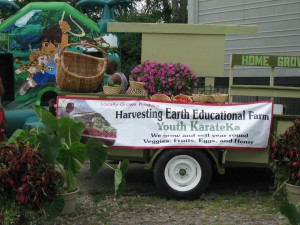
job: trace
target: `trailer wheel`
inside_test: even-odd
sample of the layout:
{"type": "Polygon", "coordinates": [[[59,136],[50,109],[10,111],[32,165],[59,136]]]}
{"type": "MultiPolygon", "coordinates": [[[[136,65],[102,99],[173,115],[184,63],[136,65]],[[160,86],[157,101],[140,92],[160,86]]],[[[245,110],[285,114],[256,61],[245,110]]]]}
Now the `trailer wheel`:
{"type": "Polygon", "coordinates": [[[210,184],[212,177],[212,164],[210,160],[206,154],[202,150],[188,149],[174,149],[170,150],[167,150],[160,155],[156,162],[154,166],[153,173],[154,180],[156,185],[161,192],[167,196],[172,198],[179,199],[194,199],[199,197],[206,189],[210,184]]]}

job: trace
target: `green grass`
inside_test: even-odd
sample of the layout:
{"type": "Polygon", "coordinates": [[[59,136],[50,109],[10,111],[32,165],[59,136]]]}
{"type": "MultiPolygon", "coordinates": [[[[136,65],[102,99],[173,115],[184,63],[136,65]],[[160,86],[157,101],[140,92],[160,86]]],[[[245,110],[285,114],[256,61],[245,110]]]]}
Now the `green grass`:
{"type": "MultiPolygon", "coordinates": [[[[272,192],[246,191],[227,192],[213,195],[209,193],[196,200],[190,201],[177,200],[169,199],[155,192],[151,194],[147,193],[125,192],[124,196],[116,200],[113,192],[97,192],[93,191],[87,195],[91,200],[88,206],[78,203],[76,212],[69,215],[63,215],[48,223],[41,214],[33,216],[33,214],[27,214],[31,225],[60,225],[75,224],[79,221],[83,224],[93,225],[92,221],[99,221],[95,224],[103,224],[108,225],[117,223],[124,220],[124,224],[131,224],[131,221],[137,220],[136,224],[152,224],[148,221],[153,221],[153,224],[180,224],[179,219],[185,221],[184,225],[189,225],[198,224],[192,219],[199,217],[203,224],[209,224],[220,225],[224,224],[221,218],[228,217],[235,217],[235,222],[239,222],[239,216],[242,223],[253,218],[258,218],[258,220],[264,220],[272,222],[279,212],[279,204],[278,200],[272,198],[272,192]]],[[[11,207],[6,208],[9,221],[14,221],[20,214],[19,208],[13,204],[11,207]]],[[[80,194],[80,198],[86,198],[88,197],[80,194]]],[[[8,222],[4,225],[15,224],[12,222],[8,222]]]]}
{"type": "Polygon", "coordinates": [[[119,199],[114,199],[113,194],[92,192],[92,197],[95,204],[99,206],[103,205],[106,209],[97,211],[97,216],[105,224],[109,224],[110,219],[115,215],[122,212],[123,216],[135,214],[140,215],[153,211],[162,212],[168,215],[173,215],[174,211],[176,216],[170,216],[169,218],[165,218],[165,222],[172,224],[177,220],[176,214],[182,216],[191,214],[191,212],[199,213],[208,217],[212,217],[219,214],[232,214],[247,215],[251,217],[256,217],[258,215],[266,219],[272,220],[272,217],[276,216],[278,212],[278,202],[272,198],[272,193],[247,191],[249,192],[243,192],[229,193],[212,198],[206,197],[205,196],[201,199],[190,201],[185,201],[171,200],[159,195],[147,196],[139,195],[133,196],[135,195],[126,196],[126,195],[119,199]]]}
{"type": "MultiPolygon", "coordinates": [[[[107,225],[116,224],[129,224],[137,225],[141,224],[150,225],[163,224],[172,225],[176,224],[185,225],[193,225],[197,224],[214,225],[258,224],[287,225],[289,224],[287,220],[279,211],[279,206],[280,198],[272,198],[274,190],[270,189],[271,183],[267,179],[270,177],[261,170],[236,170],[224,176],[216,176],[208,190],[198,199],[191,201],[180,201],[167,198],[158,192],[151,178],[151,174],[147,172],[143,173],[129,173],[126,187],[123,195],[120,199],[115,199],[113,190],[107,189],[101,191],[96,189],[87,193],[81,192],[78,200],[76,212],[69,215],[63,215],[50,222],[46,222],[42,217],[33,218],[31,225],[64,225],[83,224],[90,225],[103,224],[107,225]]],[[[89,185],[88,180],[86,184],[89,185]]]]}

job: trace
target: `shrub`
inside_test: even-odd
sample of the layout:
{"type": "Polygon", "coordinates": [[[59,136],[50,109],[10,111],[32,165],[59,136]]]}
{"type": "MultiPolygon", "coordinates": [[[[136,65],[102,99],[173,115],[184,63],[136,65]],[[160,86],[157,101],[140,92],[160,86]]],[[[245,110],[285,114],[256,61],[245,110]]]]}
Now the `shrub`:
{"type": "Polygon", "coordinates": [[[193,73],[191,69],[187,65],[178,63],[159,63],[150,61],[146,61],[131,70],[130,80],[131,79],[135,81],[144,82],[148,95],[152,95],[158,93],[165,94],[169,96],[181,94],[185,94],[190,95],[194,87],[195,87],[197,78],[193,73]]]}
{"type": "Polygon", "coordinates": [[[284,181],[294,185],[300,186],[300,119],[296,119],[293,123],[293,125],[288,128],[284,133],[277,136],[272,144],[270,158],[271,162],[271,166],[275,175],[275,180],[279,185],[284,181]]]}
{"type": "Polygon", "coordinates": [[[0,197],[19,203],[24,206],[31,209],[41,209],[44,203],[53,201],[54,197],[58,194],[59,188],[62,184],[62,176],[55,169],[52,165],[43,163],[43,159],[40,152],[40,149],[32,147],[32,146],[18,142],[0,148],[0,197]]]}

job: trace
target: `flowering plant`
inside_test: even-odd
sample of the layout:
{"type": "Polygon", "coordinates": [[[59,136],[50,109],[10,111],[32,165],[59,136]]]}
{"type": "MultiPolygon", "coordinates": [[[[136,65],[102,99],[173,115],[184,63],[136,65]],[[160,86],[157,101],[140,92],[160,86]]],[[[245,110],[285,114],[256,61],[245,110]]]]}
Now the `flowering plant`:
{"type": "Polygon", "coordinates": [[[62,186],[62,177],[60,173],[56,171],[53,165],[43,163],[43,158],[39,148],[34,148],[28,144],[18,143],[12,143],[7,146],[0,147],[0,196],[4,198],[12,200],[19,203],[27,208],[36,209],[41,209],[44,203],[51,203],[59,192],[59,187],[62,186]]]}
{"type": "Polygon", "coordinates": [[[294,185],[300,186],[300,119],[296,119],[293,123],[293,125],[288,128],[284,133],[277,136],[274,141],[271,147],[271,153],[270,157],[271,161],[271,167],[275,175],[275,182],[279,185],[284,181],[294,185]]]}
{"type": "Polygon", "coordinates": [[[131,70],[130,79],[135,81],[144,82],[146,86],[144,86],[148,93],[148,95],[152,95],[158,93],[165,94],[169,96],[181,94],[186,94],[188,95],[192,93],[192,91],[196,84],[196,77],[188,66],[184,64],[176,63],[159,63],[152,61],[146,61],[131,70]]]}

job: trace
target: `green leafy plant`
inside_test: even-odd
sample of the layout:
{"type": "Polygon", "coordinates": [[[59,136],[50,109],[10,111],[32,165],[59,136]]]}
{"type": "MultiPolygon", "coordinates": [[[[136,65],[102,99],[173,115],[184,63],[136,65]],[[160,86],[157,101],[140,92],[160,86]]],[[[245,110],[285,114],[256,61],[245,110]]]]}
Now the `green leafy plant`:
{"type": "MultiPolygon", "coordinates": [[[[42,106],[33,106],[37,115],[40,120],[40,124],[29,131],[19,129],[10,137],[7,143],[9,144],[18,141],[22,141],[25,143],[29,143],[40,148],[44,163],[53,164],[62,175],[64,182],[64,190],[68,192],[74,191],[77,187],[77,179],[80,173],[80,171],[85,160],[90,160],[90,166],[89,170],[93,175],[101,168],[107,159],[108,153],[107,147],[93,139],[88,139],[84,144],[81,140],[81,137],[86,127],[84,123],[67,117],[60,118],[58,119],[42,106]]],[[[115,196],[119,197],[124,189],[125,179],[124,175],[128,167],[128,160],[119,163],[118,167],[115,169],[115,196]]]]}
{"type": "Polygon", "coordinates": [[[62,201],[61,208],[63,207],[63,200],[58,197],[62,180],[61,174],[55,169],[54,165],[44,162],[39,148],[28,143],[24,144],[23,142],[15,142],[2,146],[0,149],[0,197],[1,201],[0,212],[6,225],[9,221],[15,221],[10,223],[13,224],[25,224],[22,222],[18,223],[14,220],[20,220],[24,221],[26,218],[25,216],[27,211],[35,211],[42,209],[48,204],[54,201],[58,203],[62,201]]]}
{"type": "Polygon", "coordinates": [[[297,210],[298,205],[299,207],[300,202],[294,205],[288,202],[288,195],[287,191],[283,188],[286,183],[297,186],[300,186],[300,119],[296,119],[290,127],[282,134],[276,136],[270,149],[270,165],[272,170],[274,174],[274,186],[276,190],[273,196],[280,196],[281,200],[280,209],[281,213],[285,215],[289,220],[291,224],[299,224],[300,220],[300,214],[297,210]]]}
{"type": "Polygon", "coordinates": [[[280,204],[280,212],[287,217],[291,225],[296,225],[300,224],[300,214],[295,206],[295,205],[289,203],[286,197],[280,204]]]}
{"type": "MultiPolygon", "coordinates": [[[[23,206],[15,202],[3,197],[0,197],[0,224],[3,225],[11,224],[18,225],[29,224],[27,223],[30,218],[30,216],[24,212],[26,212],[26,211],[23,206]]],[[[37,212],[35,211],[34,211],[35,213],[37,212]]]]}
{"type": "Polygon", "coordinates": [[[274,141],[271,147],[270,158],[272,171],[274,172],[276,185],[279,186],[285,181],[293,185],[300,186],[300,119],[296,119],[293,123],[293,125],[288,128],[284,133],[277,136],[274,141]]]}
{"type": "Polygon", "coordinates": [[[76,180],[82,165],[86,158],[92,158],[98,160],[92,160],[91,165],[91,172],[94,173],[102,166],[107,156],[107,148],[92,140],[90,140],[85,144],[80,142],[82,133],[85,128],[84,124],[80,123],[79,121],[75,121],[69,118],[56,119],[53,115],[50,116],[49,112],[42,107],[34,106],[34,108],[38,116],[45,127],[41,128],[39,125],[28,133],[24,130],[17,130],[9,140],[8,143],[18,141],[21,139],[23,142],[27,142],[40,148],[44,162],[55,165],[63,176],[66,186],[64,187],[67,192],[76,190],[76,180]]]}
{"type": "Polygon", "coordinates": [[[114,83],[114,81],[112,80],[108,80],[107,86],[115,87],[119,87],[121,85],[119,84],[114,83]]]}

